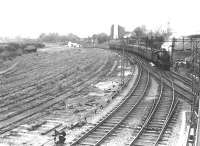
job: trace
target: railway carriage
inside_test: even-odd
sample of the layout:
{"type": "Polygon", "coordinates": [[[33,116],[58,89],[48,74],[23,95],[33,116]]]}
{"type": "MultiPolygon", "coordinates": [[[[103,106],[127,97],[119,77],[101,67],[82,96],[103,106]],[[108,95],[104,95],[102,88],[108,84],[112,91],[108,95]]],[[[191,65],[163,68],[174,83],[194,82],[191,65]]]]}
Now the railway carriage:
{"type": "Polygon", "coordinates": [[[147,60],[152,62],[157,66],[162,69],[166,70],[170,70],[170,57],[169,52],[168,52],[163,48],[156,49],[152,49],[149,47],[145,46],[145,44],[138,45],[134,44],[132,44],[128,43],[127,45],[123,45],[119,40],[114,40],[116,41],[112,41],[109,45],[110,49],[119,50],[121,50],[124,46],[125,51],[127,51],[138,55],[147,60]]]}

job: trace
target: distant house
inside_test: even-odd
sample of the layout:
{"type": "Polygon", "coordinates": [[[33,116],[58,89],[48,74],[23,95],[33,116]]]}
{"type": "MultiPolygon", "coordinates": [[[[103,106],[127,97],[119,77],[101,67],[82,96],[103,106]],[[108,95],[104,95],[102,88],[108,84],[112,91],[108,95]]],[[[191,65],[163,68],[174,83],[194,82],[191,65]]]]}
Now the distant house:
{"type": "Polygon", "coordinates": [[[24,50],[25,53],[37,52],[37,48],[33,45],[29,45],[25,47],[24,50]]]}
{"type": "Polygon", "coordinates": [[[69,42],[67,42],[66,46],[72,48],[80,48],[82,46],[80,44],[71,42],[70,40],[69,42]]]}

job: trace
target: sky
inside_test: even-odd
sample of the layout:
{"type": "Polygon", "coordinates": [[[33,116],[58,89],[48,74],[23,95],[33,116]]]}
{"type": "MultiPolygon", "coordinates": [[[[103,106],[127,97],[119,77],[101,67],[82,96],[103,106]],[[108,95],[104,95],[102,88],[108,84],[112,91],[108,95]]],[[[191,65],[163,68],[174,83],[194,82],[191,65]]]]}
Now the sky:
{"type": "Polygon", "coordinates": [[[57,32],[64,35],[72,32],[80,37],[85,37],[90,36],[95,33],[99,33],[104,32],[108,34],[110,33],[110,28],[112,24],[119,24],[125,27],[126,31],[131,31],[138,26],[145,25],[149,29],[166,29],[168,22],[170,23],[170,26],[175,35],[187,35],[196,33],[200,33],[200,4],[199,0],[0,0],[0,37],[11,37],[13,38],[18,36],[23,37],[36,38],[42,33],[57,32]]]}

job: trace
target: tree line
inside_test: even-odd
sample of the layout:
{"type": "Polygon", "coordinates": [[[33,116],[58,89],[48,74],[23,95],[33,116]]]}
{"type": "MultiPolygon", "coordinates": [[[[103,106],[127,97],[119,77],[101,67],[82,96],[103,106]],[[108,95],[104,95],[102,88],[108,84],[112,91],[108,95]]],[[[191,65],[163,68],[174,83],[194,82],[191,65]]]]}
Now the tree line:
{"type": "MultiPolygon", "coordinates": [[[[90,43],[95,43],[99,44],[107,42],[112,39],[113,39],[114,29],[114,25],[111,26],[111,31],[110,35],[107,34],[102,32],[102,33],[93,34],[93,35],[83,39],[76,35],[72,33],[70,33],[66,35],[60,35],[57,33],[47,33],[49,34],[42,33],[38,38],[39,41],[44,42],[53,42],[51,43],[59,42],[63,42],[70,41],[79,43],[82,41],[90,43]]],[[[170,28],[166,28],[168,29],[164,31],[158,30],[153,31],[151,30],[147,30],[146,26],[144,25],[139,26],[133,29],[133,31],[129,32],[125,30],[126,29],[122,26],[118,25],[118,34],[119,38],[123,38],[125,35],[130,34],[130,37],[140,39],[145,38],[149,37],[148,38],[152,37],[154,38],[158,38],[161,40],[167,40],[172,34],[172,32],[170,28]]]]}
{"type": "Polygon", "coordinates": [[[38,41],[51,43],[62,42],[69,41],[76,42],[80,41],[80,38],[76,35],[72,33],[70,33],[67,35],[60,35],[57,33],[49,33],[47,34],[43,33],[38,37],[38,41]]]}

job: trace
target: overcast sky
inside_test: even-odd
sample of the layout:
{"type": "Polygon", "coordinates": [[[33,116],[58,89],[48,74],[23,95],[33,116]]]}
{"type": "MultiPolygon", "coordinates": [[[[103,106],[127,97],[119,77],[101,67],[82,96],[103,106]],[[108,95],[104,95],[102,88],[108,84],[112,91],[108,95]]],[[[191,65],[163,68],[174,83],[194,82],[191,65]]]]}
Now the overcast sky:
{"type": "Polygon", "coordinates": [[[177,34],[183,35],[198,32],[200,33],[200,4],[199,0],[0,0],[0,37],[13,37],[17,36],[34,38],[39,36],[42,33],[57,32],[61,34],[74,33],[81,37],[86,37],[95,33],[105,32],[109,34],[111,24],[119,24],[123,26],[128,30],[133,30],[137,26],[146,25],[147,29],[156,29],[158,28],[165,29],[168,21],[173,31],[177,34]]]}

